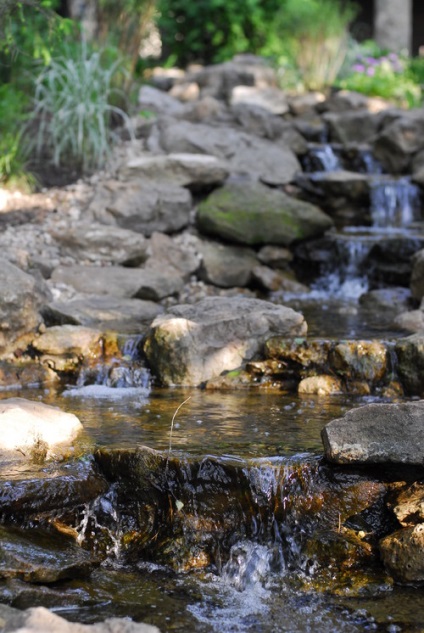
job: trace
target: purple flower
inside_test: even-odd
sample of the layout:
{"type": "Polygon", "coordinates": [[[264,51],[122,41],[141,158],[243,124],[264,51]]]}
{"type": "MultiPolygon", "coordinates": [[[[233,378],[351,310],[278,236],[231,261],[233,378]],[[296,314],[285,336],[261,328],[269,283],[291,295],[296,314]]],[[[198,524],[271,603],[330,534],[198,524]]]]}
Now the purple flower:
{"type": "Polygon", "coordinates": [[[363,73],[365,70],[365,66],[361,64],[355,64],[352,68],[352,70],[356,72],[363,73]]]}
{"type": "Polygon", "coordinates": [[[374,76],[375,74],[375,69],[374,67],[371,67],[367,68],[366,72],[368,76],[374,76]]]}
{"type": "Polygon", "coordinates": [[[372,57],[366,57],[365,60],[370,66],[378,65],[380,61],[372,57]]]}

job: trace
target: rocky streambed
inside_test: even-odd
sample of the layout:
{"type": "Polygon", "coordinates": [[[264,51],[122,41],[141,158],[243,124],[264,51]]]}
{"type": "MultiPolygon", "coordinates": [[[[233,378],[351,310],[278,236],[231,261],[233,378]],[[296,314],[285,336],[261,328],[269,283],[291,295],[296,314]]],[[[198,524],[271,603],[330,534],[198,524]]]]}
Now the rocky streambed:
{"type": "Polygon", "coordinates": [[[70,185],[27,196],[5,193],[1,219],[0,312],[1,529],[0,588],[5,630],[75,630],[59,614],[97,630],[148,631],[140,621],[168,630],[307,631],[312,624],[318,630],[420,630],[424,621],[424,606],[402,612],[397,601],[417,600],[423,579],[423,345],[421,300],[424,292],[421,198],[424,112],[395,110],[385,102],[350,93],[293,97],[278,89],[272,71],[258,59],[245,57],[224,64],[174,76],[157,71],[139,93],[140,108],[150,116],[134,119],[137,140],[121,142],[107,171],[70,185]],[[225,601],[239,605],[230,617],[225,601]],[[41,606],[58,611],[19,610],[41,606]]]}

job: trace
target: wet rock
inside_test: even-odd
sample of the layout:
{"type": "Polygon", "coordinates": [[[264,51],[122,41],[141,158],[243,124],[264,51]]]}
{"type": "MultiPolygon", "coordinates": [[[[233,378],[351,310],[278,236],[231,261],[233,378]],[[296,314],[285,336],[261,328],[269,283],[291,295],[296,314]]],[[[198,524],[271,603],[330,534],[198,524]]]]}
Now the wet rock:
{"type": "Polygon", "coordinates": [[[321,433],[326,457],[329,461],[341,464],[392,464],[412,466],[423,466],[424,428],[422,424],[422,418],[424,414],[424,401],[391,404],[370,404],[349,411],[341,418],[334,420],[326,425],[321,433]]]}
{"type": "Polygon", "coordinates": [[[100,184],[96,190],[92,200],[84,212],[86,219],[105,224],[117,225],[122,228],[138,232],[148,236],[156,231],[170,233],[183,229],[189,222],[192,205],[191,195],[188,190],[171,183],[150,181],[141,181],[121,182],[115,180],[100,184]]]}
{"type": "Polygon", "coordinates": [[[223,239],[249,245],[274,245],[287,246],[293,242],[308,239],[323,233],[332,226],[332,220],[317,207],[308,203],[292,198],[280,191],[270,189],[259,183],[251,183],[237,184],[228,184],[212,193],[207,200],[199,205],[197,220],[198,228],[204,233],[213,235],[223,239]]]}
{"type": "Polygon", "coordinates": [[[289,111],[286,94],[282,91],[276,88],[258,88],[254,86],[235,86],[232,91],[230,101],[231,106],[242,103],[243,104],[249,104],[258,106],[273,114],[281,116],[285,114],[289,111]]]}
{"type": "Polygon", "coordinates": [[[325,115],[324,119],[329,128],[330,140],[334,142],[338,142],[347,145],[352,142],[359,143],[364,143],[369,141],[377,132],[379,124],[379,119],[378,115],[373,114],[364,109],[359,109],[355,111],[349,111],[341,113],[330,113],[325,115]]]}
{"type": "Polygon", "coordinates": [[[419,250],[412,258],[412,271],[411,275],[410,284],[412,295],[415,299],[420,300],[424,297],[424,250],[419,250]]]}
{"type": "Polygon", "coordinates": [[[226,179],[229,173],[228,167],[224,161],[214,156],[196,153],[169,153],[171,154],[153,156],[149,154],[133,158],[121,170],[122,176],[130,179],[141,178],[152,180],[163,181],[177,185],[198,188],[214,184],[222,184],[226,179]]]}
{"type": "Polygon", "coordinates": [[[176,294],[183,286],[183,281],[181,277],[176,271],[169,269],[153,270],[149,268],[129,268],[118,266],[103,267],[95,266],[73,265],[75,266],[60,266],[54,270],[51,279],[52,284],[65,284],[82,293],[98,295],[110,295],[116,298],[135,298],[153,301],[158,301],[170,295],[176,294]]]}
{"type": "Polygon", "coordinates": [[[158,317],[153,323],[145,344],[145,352],[153,370],[163,384],[198,385],[222,373],[239,367],[244,361],[250,359],[259,351],[265,340],[276,334],[293,336],[305,334],[307,326],[302,316],[289,308],[254,299],[217,297],[204,299],[195,305],[182,305],[173,307],[168,314],[158,317]]]}
{"type": "Polygon", "coordinates": [[[402,383],[408,394],[421,396],[424,395],[424,335],[421,331],[410,336],[397,340],[395,346],[395,351],[397,359],[397,370],[402,383]]]}
{"type": "Polygon", "coordinates": [[[424,522],[412,527],[407,527],[397,531],[389,535],[380,541],[380,551],[383,562],[386,568],[395,579],[402,583],[411,583],[424,581],[424,522]]]}
{"type": "MultiPolygon", "coordinates": [[[[59,531],[61,516],[68,513],[75,514],[75,510],[81,507],[107,491],[108,485],[103,476],[98,473],[92,460],[87,459],[83,461],[68,461],[62,465],[56,462],[39,464],[30,463],[20,464],[3,462],[0,472],[0,503],[3,521],[25,525],[32,523],[47,525],[53,527],[59,531]]],[[[79,534],[75,530],[74,537],[79,534]]]]}
{"type": "Polygon", "coordinates": [[[204,281],[224,288],[248,286],[252,276],[252,271],[257,264],[256,254],[253,250],[237,246],[229,246],[217,242],[199,241],[199,251],[202,257],[202,261],[198,277],[204,281]]]}
{"type": "Polygon", "coordinates": [[[401,525],[405,527],[424,522],[424,485],[420,482],[414,482],[413,484],[400,492],[397,496],[394,502],[390,504],[393,512],[401,525]]]}
{"type": "Polygon", "coordinates": [[[18,456],[27,456],[41,462],[45,457],[52,457],[56,451],[60,452],[64,447],[68,447],[82,430],[82,424],[76,416],[62,411],[56,407],[50,406],[38,401],[32,401],[21,398],[12,398],[0,400],[0,450],[18,456]]]}
{"type": "Polygon", "coordinates": [[[413,155],[424,148],[424,118],[420,109],[405,112],[391,121],[389,120],[380,133],[376,137],[373,146],[373,153],[383,166],[384,169],[390,173],[400,174],[406,172],[410,166],[413,155]]]}
{"type": "Polygon", "coordinates": [[[56,241],[60,243],[64,254],[69,255],[76,259],[125,265],[141,265],[147,258],[146,252],[147,242],[142,234],[115,226],[93,223],[87,223],[83,222],[74,227],[53,234],[56,241]]]}
{"type": "Polygon", "coordinates": [[[381,382],[386,377],[388,369],[388,357],[386,345],[378,341],[349,341],[336,344],[332,352],[332,356],[331,365],[338,374],[350,380],[354,380],[364,381],[370,385],[381,382]]]}
{"type": "Polygon", "coordinates": [[[0,616],[4,624],[4,632],[13,633],[159,633],[159,629],[154,626],[141,623],[136,623],[131,621],[127,618],[109,618],[101,622],[90,625],[70,622],[56,614],[43,607],[35,607],[24,611],[20,611],[4,605],[0,605],[0,616]]]}
{"type": "Polygon", "coordinates": [[[294,179],[294,175],[300,170],[300,166],[294,154],[287,148],[277,146],[269,141],[229,127],[222,126],[214,127],[203,124],[194,124],[183,121],[176,124],[174,120],[161,120],[159,123],[161,147],[168,153],[194,153],[212,155],[227,162],[231,173],[248,175],[255,180],[259,179],[271,185],[282,185],[290,182],[294,179]]]}
{"type": "Polygon", "coordinates": [[[272,337],[267,340],[264,347],[265,358],[274,359],[288,363],[295,369],[306,368],[312,368],[314,372],[321,372],[326,373],[328,366],[329,353],[333,346],[332,341],[321,339],[309,339],[298,337],[292,339],[288,339],[280,337],[272,337]]]}
{"type": "Polygon", "coordinates": [[[307,174],[301,174],[297,179],[298,184],[307,191],[308,190],[314,191],[317,198],[322,197],[324,201],[323,205],[328,211],[337,212],[340,210],[346,215],[347,211],[342,208],[349,203],[358,206],[369,206],[370,177],[366,174],[362,174],[345,170],[337,170],[339,171],[319,172],[307,174]]]}
{"type": "Polygon", "coordinates": [[[89,575],[94,568],[101,561],[96,561],[91,554],[65,539],[49,534],[43,534],[39,531],[23,532],[16,529],[0,527],[1,540],[0,545],[0,578],[18,578],[27,582],[40,583],[53,583],[61,580],[89,575]]]}
{"type": "Polygon", "coordinates": [[[36,360],[29,359],[27,356],[17,361],[0,361],[0,389],[11,388],[19,389],[23,387],[37,387],[50,385],[58,380],[57,374],[48,367],[41,364],[36,360]]]}
{"type": "Polygon", "coordinates": [[[313,376],[305,378],[299,383],[298,390],[299,394],[314,394],[320,396],[324,396],[334,394],[338,394],[342,392],[342,385],[341,380],[333,376],[320,375],[322,376],[313,376]]]}
{"type": "Polygon", "coordinates": [[[39,310],[45,298],[39,289],[36,279],[18,268],[5,259],[0,258],[0,354],[4,355],[16,347],[19,341],[29,333],[33,333],[42,322],[39,310]]]}
{"type": "Polygon", "coordinates": [[[101,331],[112,330],[123,333],[140,333],[147,328],[155,317],[163,312],[163,308],[156,303],[147,300],[118,298],[105,295],[97,296],[93,295],[69,301],[56,301],[44,306],[41,312],[47,324],[51,326],[68,324],[93,328],[101,331]]]}

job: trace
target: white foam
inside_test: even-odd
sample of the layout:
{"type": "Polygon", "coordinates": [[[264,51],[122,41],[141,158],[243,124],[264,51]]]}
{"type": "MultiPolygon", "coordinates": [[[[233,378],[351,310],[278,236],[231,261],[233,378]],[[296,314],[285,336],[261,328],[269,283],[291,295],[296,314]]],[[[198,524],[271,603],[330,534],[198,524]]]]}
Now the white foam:
{"type": "Polygon", "coordinates": [[[146,398],[149,396],[150,390],[146,388],[136,387],[127,387],[125,388],[111,387],[103,385],[87,385],[81,387],[71,388],[64,391],[62,395],[68,397],[94,398],[101,399],[109,399],[113,400],[131,397],[146,398]]]}

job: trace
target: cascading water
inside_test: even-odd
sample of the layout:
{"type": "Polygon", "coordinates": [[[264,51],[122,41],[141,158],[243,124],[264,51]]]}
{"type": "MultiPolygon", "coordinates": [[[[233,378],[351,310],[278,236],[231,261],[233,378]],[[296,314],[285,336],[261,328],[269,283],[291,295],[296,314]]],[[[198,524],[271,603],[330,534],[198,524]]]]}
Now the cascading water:
{"type": "Polygon", "coordinates": [[[407,227],[415,221],[421,220],[419,188],[412,184],[407,177],[395,179],[382,178],[372,182],[370,199],[371,203],[371,209],[372,227],[387,230],[407,227]]]}

